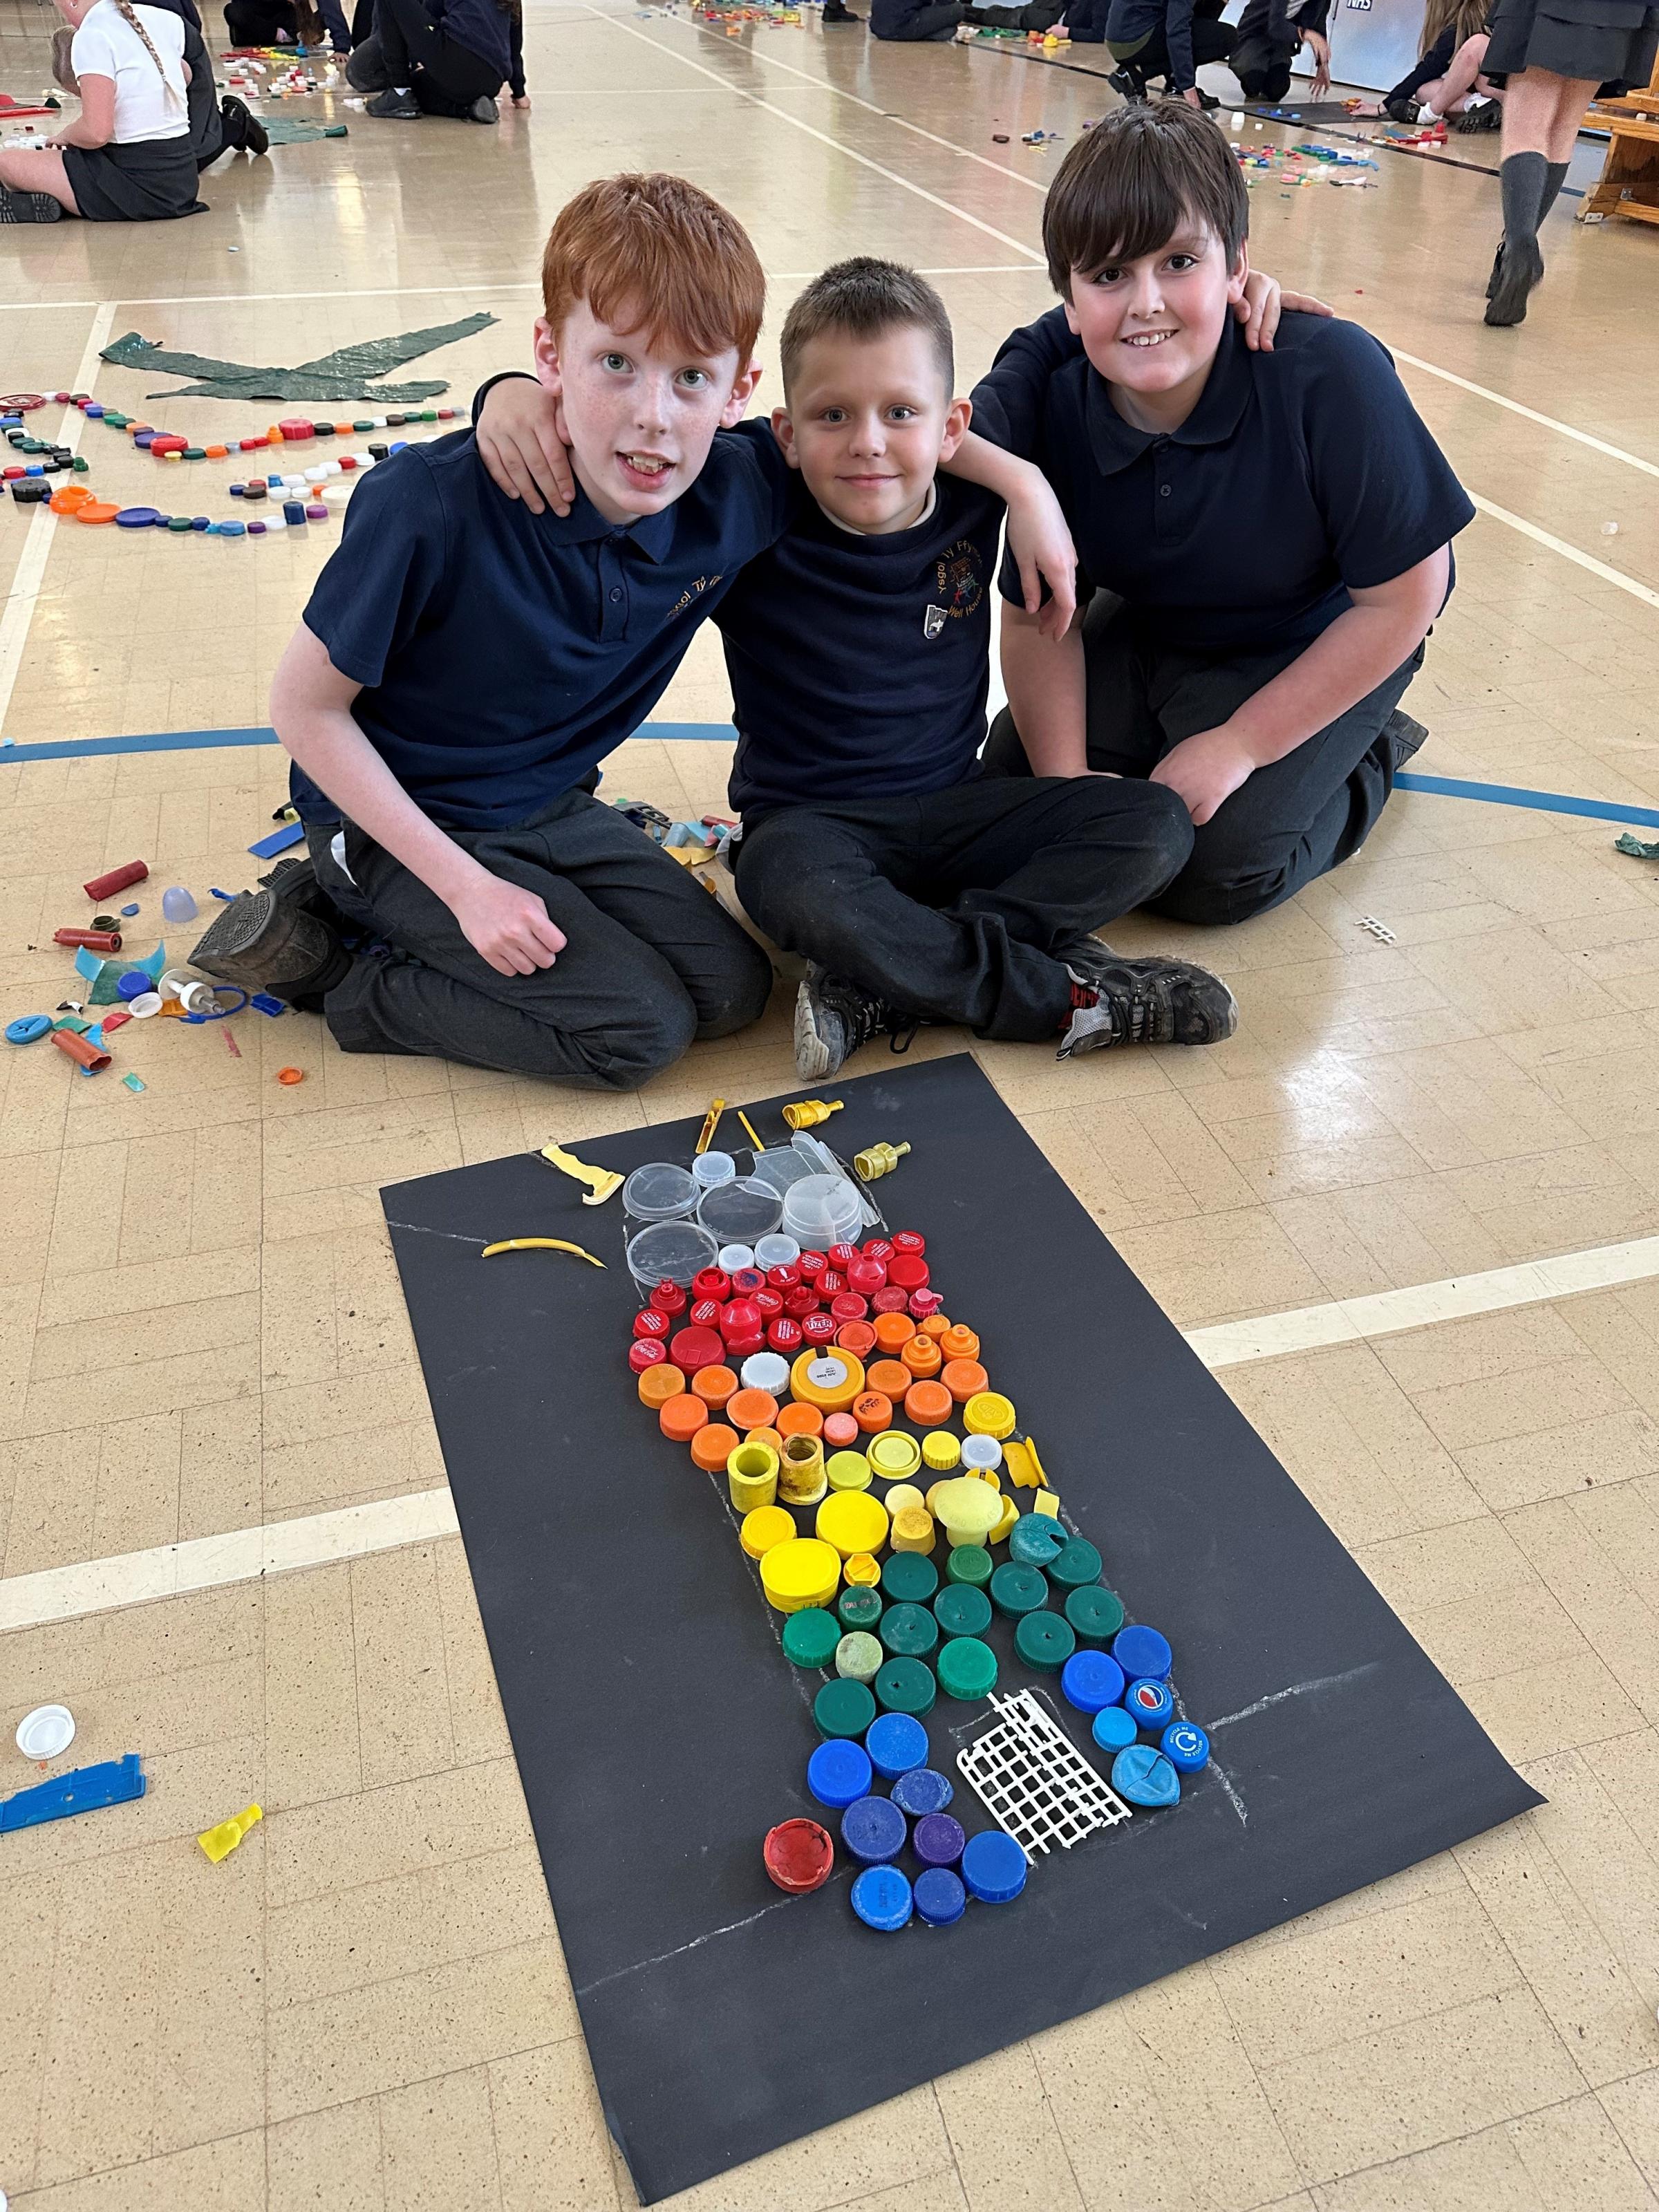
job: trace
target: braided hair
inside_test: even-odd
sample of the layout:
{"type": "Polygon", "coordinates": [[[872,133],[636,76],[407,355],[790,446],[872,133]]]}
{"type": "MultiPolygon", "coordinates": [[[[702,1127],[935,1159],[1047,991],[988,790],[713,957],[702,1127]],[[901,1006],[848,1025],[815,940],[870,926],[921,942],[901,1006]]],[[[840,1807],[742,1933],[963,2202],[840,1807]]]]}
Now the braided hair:
{"type": "Polygon", "coordinates": [[[169,101],[184,102],[185,96],[181,87],[175,86],[167,75],[165,66],[149,35],[137,17],[132,0],[113,0],[114,6],[124,19],[137,33],[162,79],[169,101]]]}

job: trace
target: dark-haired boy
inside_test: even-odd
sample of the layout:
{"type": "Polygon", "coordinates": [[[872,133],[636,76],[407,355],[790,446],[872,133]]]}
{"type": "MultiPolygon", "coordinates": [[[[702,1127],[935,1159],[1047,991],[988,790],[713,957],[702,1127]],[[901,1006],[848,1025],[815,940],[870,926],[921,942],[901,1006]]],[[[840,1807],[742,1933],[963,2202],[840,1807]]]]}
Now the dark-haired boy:
{"type": "Polygon", "coordinates": [[[1424,731],[1396,710],[1452,581],[1449,542],[1474,512],[1376,341],[1354,325],[1289,313],[1269,353],[1246,350],[1229,313],[1247,274],[1248,197],[1227,140],[1186,103],[1117,109],[1067,153],[1044,208],[1049,276],[1066,304],[1010,339],[973,398],[981,430],[1040,464],[1058,494],[1078,549],[1079,597],[1096,595],[1084,622],[1054,641],[1010,598],[1001,629],[1008,706],[987,746],[988,769],[1044,776],[1108,773],[1167,785],[1184,800],[1195,830],[1191,857],[1152,907],[1192,922],[1236,922],[1270,908],[1359,848],[1424,731]]]}

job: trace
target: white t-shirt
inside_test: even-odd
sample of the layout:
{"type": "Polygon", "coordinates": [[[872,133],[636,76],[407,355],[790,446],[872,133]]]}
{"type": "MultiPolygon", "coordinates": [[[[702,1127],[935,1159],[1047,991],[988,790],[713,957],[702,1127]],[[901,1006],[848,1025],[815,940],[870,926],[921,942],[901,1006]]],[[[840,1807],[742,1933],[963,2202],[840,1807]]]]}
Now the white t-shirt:
{"type": "Polygon", "coordinates": [[[110,143],[122,144],[175,138],[188,134],[189,120],[183,66],[185,26],[180,17],[164,9],[140,4],[133,9],[164,67],[165,79],[141,38],[112,0],[97,0],[73,36],[70,63],[77,79],[92,74],[113,79],[115,88],[114,119],[110,143]]]}

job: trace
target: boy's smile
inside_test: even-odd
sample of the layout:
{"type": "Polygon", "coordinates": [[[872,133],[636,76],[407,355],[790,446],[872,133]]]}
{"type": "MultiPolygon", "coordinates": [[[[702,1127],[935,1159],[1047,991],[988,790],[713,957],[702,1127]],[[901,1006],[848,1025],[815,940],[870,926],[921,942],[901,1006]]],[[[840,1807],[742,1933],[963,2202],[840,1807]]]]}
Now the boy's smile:
{"type": "Polygon", "coordinates": [[[1229,270],[1221,243],[1202,223],[1189,223],[1156,252],[1088,271],[1073,270],[1066,315],[1093,367],[1110,386],[1116,411],[1140,428],[1166,433],[1179,427],[1199,401],[1223,335],[1231,302],[1242,295],[1249,264],[1243,247],[1237,269],[1229,270]]]}
{"type": "Polygon", "coordinates": [[[773,427],[792,465],[800,469],[809,490],[832,520],[867,534],[885,534],[912,527],[925,514],[939,465],[954,454],[968,427],[969,403],[951,400],[933,342],[925,330],[903,325],[870,338],[825,331],[805,346],[783,407],[774,411],[773,427]]]}

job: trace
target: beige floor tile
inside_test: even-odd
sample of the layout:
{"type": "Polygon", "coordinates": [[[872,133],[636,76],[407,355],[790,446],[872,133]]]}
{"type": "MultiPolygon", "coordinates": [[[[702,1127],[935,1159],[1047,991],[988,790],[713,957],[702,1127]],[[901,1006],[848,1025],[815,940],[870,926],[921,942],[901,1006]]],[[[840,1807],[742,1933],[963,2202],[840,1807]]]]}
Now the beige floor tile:
{"type": "Polygon", "coordinates": [[[174,2212],[180,2205],[212,2203],[257,2205],[264,2202],[265,2153],[262,2130],[240,2135],[207,2140],[180,2152],[138,2160],[33,2193],[34,2203],[51,2206],[52,2212],[174,2212]]]}
{"type": "Polygon", "coordinates": [[[586,2055],[580,2039],[573,2039],[492,2063],[489,2074],[501,2212],[613,2212],[617,2202],[616,2166],[586,2055]]]}
{"type": "Polygon", "coordinates": [[[368,2097],[357,2103],[311,2113],[273,2125],[267,2131],[267,2212],[386,2212],[379,2100],[368,2097]]]}
{"type": "Polygon", "coordinates": [[[935,2088],[968,2206],[984,2212],[1082,2212],[1085,2203],[1030,2046],[1020,2044],[939,2081],[935,2088]]]}
{"type": "Polygon", "coordinates": [[[1635,2166],[1592,2098],[1579,2098],[1543,2112],[1358,2174],[1315,2191],[1318,2212],[1571,2212],[1591,2203],[1609,2212],[1647,2212],[1654,2201],[1635,2166]]]}
{"type": "Polygon", "coordinates": [[[481,2066],[384,2094],[379,2099],[383,2179],[387,2212],[444,2212],[459,2203],[491,2212],[501,2203],[496,2166],[489,2071],[481,2066]]]}
{"type": "MultiPolygon", "coordinates": [[[[952,2167],[951,2154],[938,2103],[931,2088],[919,2088],[665,2200],[677,2212],[769,2212],[781,2204],[828,2209],[881,2197],[903,2187],[933,2183],[941,2172],[952,2167]]],[[[624,2178],[618,2191],[620,2204],[628,2209],[639,2201],[624,2178]]]]}
{"type": "Polygon", "coordinates": [[[369,1882],[442,1865],[529,1840],[529,1827],[515,1765],[501,1759],[368,1791],[334,1797],[290,1813],[268,1838],[271,1909],[369,1882]]]}

